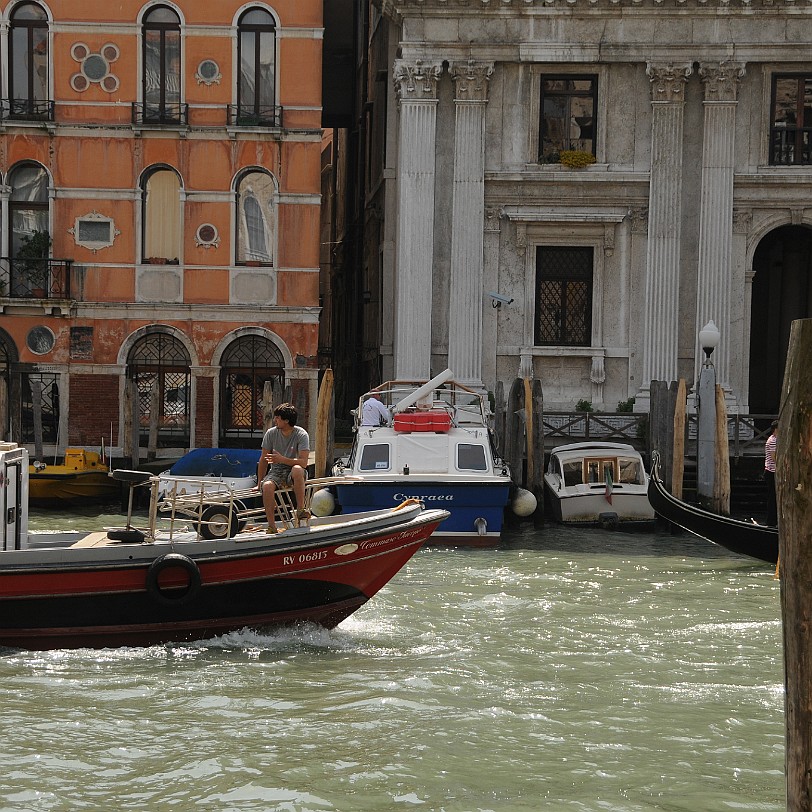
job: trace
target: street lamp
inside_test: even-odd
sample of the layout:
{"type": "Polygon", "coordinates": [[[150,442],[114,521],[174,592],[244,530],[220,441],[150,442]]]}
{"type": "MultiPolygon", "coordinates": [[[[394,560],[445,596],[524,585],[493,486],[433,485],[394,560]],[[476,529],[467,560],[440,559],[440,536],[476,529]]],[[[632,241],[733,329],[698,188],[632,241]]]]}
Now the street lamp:
{"type": "Polygon", "coordinates": [[[710,357],[720,341],[720,332],[711,319],[699,332],[699,343],[705,355],[700,374],[697,395],[697,495],[700,505],[707,508],[712,507],[713,503],[715,478],[716,422],[716,372],[710,357]]]}
{"type": "Polygon", "coordinates": [[[718,345],[720,338],[720,333],[712,319],[699,331],[699,342],[705,354],[704,365],[711,365],[710,356],[718,345]]]}

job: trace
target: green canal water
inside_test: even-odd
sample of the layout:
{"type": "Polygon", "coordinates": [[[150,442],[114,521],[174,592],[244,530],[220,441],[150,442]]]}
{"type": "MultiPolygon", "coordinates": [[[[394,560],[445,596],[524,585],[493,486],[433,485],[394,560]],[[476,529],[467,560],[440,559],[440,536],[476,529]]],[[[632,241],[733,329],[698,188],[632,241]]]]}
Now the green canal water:
{"type": "MultiPolygon", "coordinates": [[[[278,810],[286,812],[465,812],[537,810],[643,811],[781,810],[785,808],[783,670],[779,584],[770,566],[735,556],[685,534],[576,531],[551,525],[537,531],[527,527],[507,532],[504,545],[494,550],[425,549],[367,606],[331,632],[308,626],[286,631],[246,631],[191,644],[134,649],[27,652],[0,648],[0,732],[4,765],[0,773],[0,812],[59,810],[278,810]]],[[[122,519],[89,512],[58,517],[37,511],[31,519],[34,529],[95,529],[122,519]]]]}

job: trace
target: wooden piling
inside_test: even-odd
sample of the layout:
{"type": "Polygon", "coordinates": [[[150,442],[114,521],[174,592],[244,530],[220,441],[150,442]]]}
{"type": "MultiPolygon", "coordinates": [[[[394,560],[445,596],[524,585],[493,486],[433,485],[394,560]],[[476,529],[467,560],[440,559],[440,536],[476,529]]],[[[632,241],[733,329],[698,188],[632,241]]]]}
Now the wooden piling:
{"type": "Polygon", "coordinates": [[[324,372],[319,390],[316,415],[315,458],[315,477],[322,477],[330,474],[333,460],[328,455],[328,450],[330,415],[330,408],[333,392],[333,370],[328,367],[324,372]]]}
{"type": "Polygon", "coordinates": [[[721,385],[717,384],[715,395],[716,421],[715,468],[713,500],[714,510],[718,515],[730,516],[730,497],[731,493],[730,474],[730,463],[726,409],[724,391],[721,385]]]}
{"type": "Polygon", "coordinates": [[[43,438],[42,415],[42,395],[43,387],[41,381],[31,379],[30,384],[32,396],[32,414],[34,438],[35,456],[35,460],[42,461],[43,457],[43,438]]]}
{"type": "Polygon", "coordinates": [[[787,811],[792,812],[812,812],[812,622],[812,469],[812,366],[808,363],[812,353],[812,318],[792,322],[782,393],[776,460],[776,472],[781,572],[781,598],[784,646],[786,747],[785,752],[785,767],[787,786],[787,811]]]}
{"type": "Polygon", "coordinates": [[[678,499],[682,500],[684,472],[685,442],[687,391],[685,379],[680,379],[678,383],[675,404],[673,423],[673,451],[672,460],[671,493],[678,499]]]}
{"type": "Polygon", "coordinates": [[[540,379],[533,379],[531,390],[531,399],[534,417],[532,431],[528,442],[535,450],[536,457],[533,476],[528,475],[527,488],[535,495],[537,502],[537,506],[533,516],[534,525],[539,526],[544,523],[545,512],[544,507],[544,456],[545,452],[543,410],[543,393],[540,379]]]}

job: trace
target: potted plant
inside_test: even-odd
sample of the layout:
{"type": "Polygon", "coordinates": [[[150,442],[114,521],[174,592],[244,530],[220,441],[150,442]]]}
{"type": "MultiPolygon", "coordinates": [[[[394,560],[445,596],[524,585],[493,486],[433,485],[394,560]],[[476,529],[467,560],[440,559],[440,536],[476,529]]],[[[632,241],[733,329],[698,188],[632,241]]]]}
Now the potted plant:
{"type": "Polygon", "coordinates": [[[20,245],[14,258],[22,278],[32,295],[42,299],[46,294],[48,285],[48,261],[52,241],[48,231],[35,230],[30,234],[24,235],[21,239],[20,245]]]}

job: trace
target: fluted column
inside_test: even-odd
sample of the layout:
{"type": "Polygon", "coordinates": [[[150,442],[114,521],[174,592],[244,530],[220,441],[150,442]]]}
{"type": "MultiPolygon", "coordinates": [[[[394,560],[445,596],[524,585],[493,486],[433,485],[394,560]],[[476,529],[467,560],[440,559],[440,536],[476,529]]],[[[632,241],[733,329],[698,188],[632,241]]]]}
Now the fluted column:
{"type": "MultiPolygon", "coordinates": [[[[713,320],[720,330],[721,339],[713,357],[718,383],[730,390],[731,292],[733,282],[731,268],[733,223],[733,179],[735,152],[735,120],[739,82],[744,73],[744,66],[737,63],[701,64],[699,74],[704,87],[704,115],[696,316],[696,336],[708,321],[713,320]]],[[[698,377],[703,354],[697,340],[695,370],[698,377]]]]}
{"type": "Polygon", "coordinates": [[[455,88],[455,134],[452,214],[449,337],[449,366],[459,381],[475,388],[482,388],[482,325],[483,287],[485,110],[489,79],[494,70],[493,63],[479,63],[469,60],[451,65],[451,73],[455,88]]]}
{"type": "Polygon", "coordinates": [[[394,67],[394,80],[400,109],[398,165],[398,221],[395,278],[395,315],[394,360],[395,377],[401,379],[421,379],[430,377],[433,248],[437,86],[442,67],[440,61],[434,62],[396,60],[394,67]]]}
{"type": "Polygon", "coordinates": [[[650,80],[652,111],[651,162],[649,200],[645,312],[643,336],[643,375],[641,399],[648,402],[651,380],[675,381],[677,376],[681,218],[684,89],[692,70],[692,65],[649,65],[646,70],[650,80]]]}

